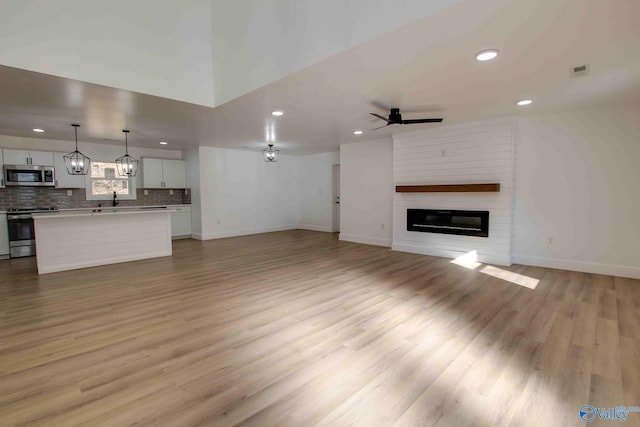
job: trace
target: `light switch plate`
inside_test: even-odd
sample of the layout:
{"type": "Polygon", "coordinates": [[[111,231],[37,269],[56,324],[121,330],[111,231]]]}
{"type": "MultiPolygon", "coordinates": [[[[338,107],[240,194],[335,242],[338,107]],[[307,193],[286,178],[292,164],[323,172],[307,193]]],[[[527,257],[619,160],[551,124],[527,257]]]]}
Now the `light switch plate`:
{"type": "Polygon", "coordinates": [[[169,191],[169,195],[173,195],[174,194],[173,189],[170,189],[169,191]]]}
{"type": "Polygon", "coordinates": [[[73,194],[72,190],[70,189],[68,189],[67,192],[67,196],[72,196],[73,194]]]}
{"type": "Polygon", "coordinates": [[[144,195],[147,196],[149,195],[149,190],[145,189],[144,191],[144,195]]]}

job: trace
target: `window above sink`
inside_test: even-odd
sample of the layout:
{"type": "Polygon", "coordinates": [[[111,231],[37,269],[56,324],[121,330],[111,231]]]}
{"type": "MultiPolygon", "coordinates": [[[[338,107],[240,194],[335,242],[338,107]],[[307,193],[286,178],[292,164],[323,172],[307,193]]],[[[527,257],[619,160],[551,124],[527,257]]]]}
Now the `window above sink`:
{"type": "Polygon", "coordinates": [[[116,166],[114,162],[106,162],[92,161],[89,176],[87,180],[86,196],[87,200],[111,200],[115,191],[119,200],[136,200],[136,185],[135,178],[118,175],[116,166]]]}

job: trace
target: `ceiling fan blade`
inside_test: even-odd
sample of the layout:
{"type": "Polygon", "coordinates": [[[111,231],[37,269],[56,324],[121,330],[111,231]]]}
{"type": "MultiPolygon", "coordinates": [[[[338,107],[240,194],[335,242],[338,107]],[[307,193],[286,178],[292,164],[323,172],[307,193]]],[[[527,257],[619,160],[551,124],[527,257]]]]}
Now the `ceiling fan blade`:
{"type": "Polygon", "coordinates": [[[372,129],[368,130],[370,131],[373,131],[389,126],[389,124],[388,124],[372,129]]]}
{"type": "Polygon", "coordinates": [[[369,105],[381,111],[388,112],[390,109],[390,107],[389,107],[382,102],[373,100],[375,101],[369,101],[369,105]]]}
{"type": "Polygon", "coordinates": [[[402,120],[402,124],[409,124],[428,123],[439,123],[443,121],[443,119],[441,118],[427,118],[425,119],[420,119],[406,120],[402,120]]]}
{"type": "Polygon", "coordinates": [[[385,121],[388,123],[389,123],[389,120],[386,118],[378,114],[374,113],[370,113],[370,115],[372,115],[385,121]]]}

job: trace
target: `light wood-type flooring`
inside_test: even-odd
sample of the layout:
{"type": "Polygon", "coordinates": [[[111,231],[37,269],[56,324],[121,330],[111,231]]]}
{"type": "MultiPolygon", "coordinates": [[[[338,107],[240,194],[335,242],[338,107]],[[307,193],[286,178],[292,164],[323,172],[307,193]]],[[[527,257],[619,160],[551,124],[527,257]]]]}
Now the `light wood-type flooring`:
{"type": "MultiPolygon", "coordinates": [[[[640,405],[640,281],[621,278],[523,266],[467,268],[439,258],[396,252],[383,248],[339,241],[334,234],[298,230],[210,241],[175,241],[173,257],[36,276],[34,258],[0,261],[0,425],[99,426],[151,425],[174,426],[212,425],[371,426],[565,426],[584,425],[577,413],[583,404],[604,407],[640,405]]],[[[624,426],[640,426],[640,413],[632,413],[624,426]]],[[[622,425],[617,421],[595,421],[591,425],[622,425]]]]}

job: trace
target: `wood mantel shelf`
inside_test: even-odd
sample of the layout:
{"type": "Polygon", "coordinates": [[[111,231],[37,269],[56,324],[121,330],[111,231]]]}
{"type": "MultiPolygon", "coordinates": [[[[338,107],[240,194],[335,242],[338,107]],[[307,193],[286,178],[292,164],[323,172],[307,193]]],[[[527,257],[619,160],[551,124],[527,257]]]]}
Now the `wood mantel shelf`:
{"type": "Polygon", "coordinates": [[[396,192],[402,193],[425,192],[500,192],[500,183],[483,183],[481,184],[449,184],[427,185],[402,185],[396,186],[396,192]]]}

